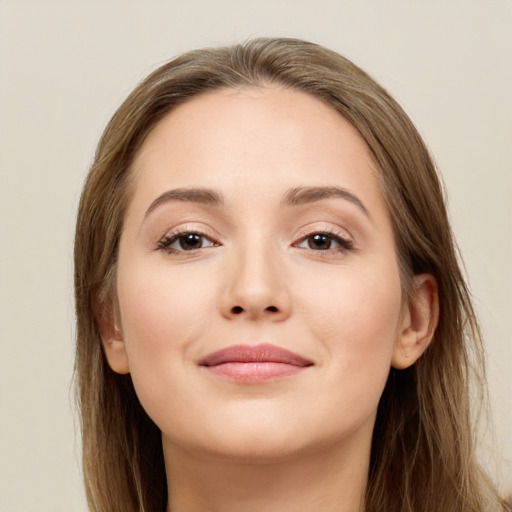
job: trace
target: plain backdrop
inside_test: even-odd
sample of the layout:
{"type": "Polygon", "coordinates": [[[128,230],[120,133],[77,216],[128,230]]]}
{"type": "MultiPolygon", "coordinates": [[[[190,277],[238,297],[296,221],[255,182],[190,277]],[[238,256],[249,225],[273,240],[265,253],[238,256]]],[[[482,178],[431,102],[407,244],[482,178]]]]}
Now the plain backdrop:
{"type": "Polygon", "coordinates": [[[509,323],[512,312],[512,0],[316,0],[50,1],[0,0],[0,401],[0,510],[8,512],[85,511],[71,382],[74,344],[74,319],[72,293],[72,245],[76,209],[81,187],[102,128],[129,91],[150,71],[174,55],[196,47],[231,43],[255,36],[287,36],[305,38],[325,45],[352,59],[390,90],[416,123],[432,151],[446,181],[451,219],[465,260],[468,277],[483,327],[488,352],[491,404],[496,425],[494,451],[490,434],[481,441],[483,461],[500,477],[502,488],[512,489],[512,469],[509,461],[496,468],[499,454],[512,461],[512,346],[509,323]]]}

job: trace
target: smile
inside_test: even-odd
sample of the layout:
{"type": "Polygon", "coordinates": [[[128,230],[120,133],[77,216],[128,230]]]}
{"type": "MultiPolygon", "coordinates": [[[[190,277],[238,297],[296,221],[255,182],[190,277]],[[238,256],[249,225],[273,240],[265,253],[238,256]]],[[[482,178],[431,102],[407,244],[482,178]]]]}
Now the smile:
{"type": "Polygon", "coordinates": [[[274,380],[298,374],[302,372],[309,367],[313,366],[313,362],[293,352],[270,344],[260,344],[255,346],[247,345],[234,345],[207,355],[199,362],[199,366],[203,367],[210,373],[218,377],[227,379],[242,383],[256,383],[274,380]]]}

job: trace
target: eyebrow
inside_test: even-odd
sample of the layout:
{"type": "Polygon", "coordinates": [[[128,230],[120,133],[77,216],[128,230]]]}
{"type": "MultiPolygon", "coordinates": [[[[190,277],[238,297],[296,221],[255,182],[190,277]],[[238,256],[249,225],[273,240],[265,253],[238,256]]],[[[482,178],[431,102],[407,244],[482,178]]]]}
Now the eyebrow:
{"type": "MultiPolygon", "coordinates": [[[[312,187],[296,187],[287,191],[281,202],[281,206],[297,206],[335,197],[343,199],[348,201],[355,205],[370,218],[370,215],[364,203],[355,195],[346,189],[338,186],[314,186],[312,187]]],[[[224,205],[224,200],[222,194],[215,190],[207,188],[179,188],[167,191],[156,198],[150,205],[145,214],[146,217],[159,206],[171,202],[191,202],[213,206],[220,206],[224,205]]]]}
{"type": "Polygon", "coordinates": [[[287,206],[296,206],[331,198],[340,198],[349,201],[355,205],[369,217],[370,217],[368,210],[362,201],[355,195],[346,189],[338,186],[316,186],[314,187],[297,187],[289,190],[285,195],[282,202],[282,205],[287,206]]]}
{"type": "Polygon", "coordinates": [[[225,203],[221,194],[213,189],[201,188],[179,188],[167,191],[156,198],[150,205],[145,214],[146,217],[159,206],[163,204],[176,201],[191,202],[214,206],[221,206],[225,203]]]}

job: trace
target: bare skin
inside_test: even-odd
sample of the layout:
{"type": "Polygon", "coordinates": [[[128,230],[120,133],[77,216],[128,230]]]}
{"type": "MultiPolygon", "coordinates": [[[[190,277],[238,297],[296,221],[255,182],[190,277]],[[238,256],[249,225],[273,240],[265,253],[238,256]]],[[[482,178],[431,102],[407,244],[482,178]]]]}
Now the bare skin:
{"type": "Polygon", "coordinates": [[[260,89],[224,90],[200,96],[175,109],[151,133],[136,157],[132,192],[120,244],[117,288],[118,308],[100,328],[109,365],[120,374],[130,372],[141,404],[161,430],[169,491],[168,512],[294,512],[318,510],[325,512],[361,512],[367,478],[370,448],[377,407],[390,367],[404,368],[416,362],[430,341],[437,318],[436,281],[429,275],[415,276],[415,293],[404,301],[388,209],[374,177],[378,171],[363,140],[349,123],[319,100],[304,93],[274,86],[260,89]],[[292,353],[300,362],[267,361],[206,364],[215,354],[241,345],[244,350],[269,346],[292,353]]]}
{"type": "Polygon", "coordinates": [[[182,454],[167,445],[168,461],[167,467],[170,496],[167,512],[189,512],[204,511],[229,512],[233,511],[252,512],[306,512],[317,511],[358,512],[363,510],[362,497],[365,489],[369,458],[367,453],[363,456],[363,447],[355,444],[342,450],[316,449],[308,456],[303,455],[278,462],[258,463],[229,460],[220,461],[218,457],[206,457],[202,454],[193,455],[189,452],[182,454]],[[354,467],[341,462],[348,460],[354,461],[354,467]]]}

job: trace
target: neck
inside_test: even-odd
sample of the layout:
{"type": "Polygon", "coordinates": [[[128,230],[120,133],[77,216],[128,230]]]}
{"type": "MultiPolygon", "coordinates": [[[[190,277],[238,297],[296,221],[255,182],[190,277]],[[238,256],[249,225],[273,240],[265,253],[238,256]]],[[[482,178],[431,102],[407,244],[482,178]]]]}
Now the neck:
{"type": "Polygon", "coordinates": [[[261,512],[309,512],[316,509],[325,512],[361,512],[368,473],[370,447],[368,442],[364,447],[357,443],[335,449],[331,446],[306,454],[291,456],[285,460],[260,462],[234,460],[182,450],[163,439],[169,493],[168,512],[261,512]]]}

